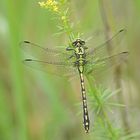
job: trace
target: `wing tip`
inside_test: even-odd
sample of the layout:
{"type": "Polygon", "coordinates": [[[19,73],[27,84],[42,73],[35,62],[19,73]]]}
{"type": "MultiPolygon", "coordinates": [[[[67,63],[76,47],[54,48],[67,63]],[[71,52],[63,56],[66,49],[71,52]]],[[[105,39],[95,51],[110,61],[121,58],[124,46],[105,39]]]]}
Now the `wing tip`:
{"type": "Polygon", "coordinates": [[[21,47],[24,46],[24,43],[29,44],[30,42],[26,40],[19,42],[19,46],[21,47]]]}
{"type": "Polygon", "coordinates": [[[125,52],[121,52],[124,53],[128,53],[128,51],[123,51],[125,52]]]}
{"type": "Polygon", "coordinates": [[[25,40],[22,42],[27,43],[31,43],[29,41],[25,40]]]}
{"type": "Polygon", "coordinates": [[[121,32],[125,32],[128,31],[124,28],[123,28],[119,30],[119,34],[121,32]]]}
{"type": "Polygon", "coordinates": [[[32,59],[28,58],[24,60],[22,61],[32,61],[32,59]]]}
{"type": "Polygon", "coordinates": [[[124,52],[121,53],[123,54],[129,54],[129,52],[128,51],[124,51],[124,52]]]}
{"type": "Polygon", "coordinates": [[[25,64],[32,62],[33,60],[29,58],[22,60],[22,63],[25,64]]]}

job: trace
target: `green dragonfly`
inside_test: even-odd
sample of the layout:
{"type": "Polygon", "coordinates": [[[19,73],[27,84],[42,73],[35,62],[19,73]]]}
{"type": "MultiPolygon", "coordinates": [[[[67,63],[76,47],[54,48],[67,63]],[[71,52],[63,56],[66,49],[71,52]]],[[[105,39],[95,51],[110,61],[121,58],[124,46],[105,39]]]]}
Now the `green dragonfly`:
{"type": "Polygon", "coordinates": [[[82,99],[83,107],[83,123],[85,131],[87,134],[89,131],[90,126],[90,122],[87,104],[86,93],[85,85],[84,80],[84,75],[91,74],[93,74],[95,70],[95,66],[99,64],[99,63],[103,63],[105,65],[109,66],[108,64],[111,59],[116,60],[118,64],[119,63],[127,56],[128,52],[121,52],[116,54],[104,56],[103,52],[107,49],[106,46],[110,43],[116,39],[122,34],[123,34],[125,30],[124,31],[123,29],[119,31],[113,36],[108,40],[104,42],[100,45],[94,48],[88,48],[86,45],[85,41],[79,38],[72,42],[70,46],[66,48],[58,48],[60,49],[54,48],[46,48],[31,42],[27,41],[25,41],[21,42],[21,47],[32,56],[32,58],[28,58],[22,61],[26,64],[31,67],[34,67],[38,69],[45,70],[46,72],[58,74],[58,72],[60,76],[66,76],[68,72],[68,74],[79,73],[80,80],[81,86],[82,99]]]}

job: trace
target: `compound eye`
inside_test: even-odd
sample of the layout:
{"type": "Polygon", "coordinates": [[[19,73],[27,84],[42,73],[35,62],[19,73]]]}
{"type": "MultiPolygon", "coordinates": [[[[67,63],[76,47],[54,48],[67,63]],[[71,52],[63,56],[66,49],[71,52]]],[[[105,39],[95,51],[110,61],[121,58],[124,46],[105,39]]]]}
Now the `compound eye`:
{"type": "Polygon", "coordinates": [[[81,41],[83,46],[84,44],[85,46],[85,41],[81,41]]]}
{"type": "Polygon", "coordinates": [[[74,46],[76,46],[76,41],[71,44],[74,46]]]}

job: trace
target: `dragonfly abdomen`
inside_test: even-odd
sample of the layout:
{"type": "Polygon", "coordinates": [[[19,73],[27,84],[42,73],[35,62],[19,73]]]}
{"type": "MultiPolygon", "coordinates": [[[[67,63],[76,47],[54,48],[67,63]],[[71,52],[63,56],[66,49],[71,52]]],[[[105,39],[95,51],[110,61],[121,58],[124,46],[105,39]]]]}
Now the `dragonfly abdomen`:
{"type": "Polygon", "coordinates": [[[81,88],[82,95],[83,109],[83,116],[84,122],[83,122],[86,134],[87,132],[88,134],[90,122],[89,119],[88,111],[87,104],[86,94],[84,80],[83,73],[79,71],[80,76],[81,88]]]}

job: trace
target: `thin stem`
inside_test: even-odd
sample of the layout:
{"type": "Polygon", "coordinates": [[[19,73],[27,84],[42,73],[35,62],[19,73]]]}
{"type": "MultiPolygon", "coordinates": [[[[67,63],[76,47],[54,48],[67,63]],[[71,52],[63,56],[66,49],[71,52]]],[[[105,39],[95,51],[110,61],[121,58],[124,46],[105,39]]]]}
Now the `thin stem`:
{"type": "MultiPolygon", "coordinates": [[[[101,114],[100,116],[103,122],[105,122],[107,124],[109,133],[110,133],[113,139],[114,137],[115,139],[116,135],[112,127],[111,123],[107,114],[103,107],[102,106],[102,101],[100,100],[96,86],[96,84],[93,89],[93,79],[90,79],[92,78],[88,75],[87,74],[87,78],[91,91],[92,92],[95,99],[99,107],[100,105],[102,108],[101,107],[101,112],[102,116],[101,114]]],[[[105,127],[104,129],[106,129],[105,127]]]]}
{"type": "Polygon", "coordinates": [[[51,1],[38,2],[39,5],[43,8],[47,9],[54,14],[55,14],[58,20],[58,23],[61,24],[62,29],[68,36],[71,43],[73,40],[73,38],[74,34],[73,29],[71,25],[71,21],[70,23],[68,12],[69,12],[67,6],[68,2],[66,1],[60,1],[58,2],[54,0],[49,0],[51,1]]]}
{"type": "Polygon", "coordinates": [[[61,17],[60,15],[62,23],[64,27],[64,29],[70,40],[71,43],[73,40],[72,35],[73,37],[72,27],[71,29],[70,23],[67,16],[63,15],[61,17]],[[64,17],[64,19],[61,18],[64,17]]]}
{"type": "MultiPolygon", "coordinates": [[[[105,11],[104,4],[103,0],[99,0],[99,7],[102,20],[105,30],[105,32],[104,32],[106,40],[108,40],[110,37],[111,36],[110,33],[111,30],[108,22],[107,16],[105,11]]],[[[107,50],[110,55],[111,52],[112,45],[109,41],[108,43],[107,50]]]]}
{"type": "MultiPolygon", "coordinates": [[[[104,2],[103,0],[99,0],[100,13],[101,13],[102,20],[105,30],[105,36],[107,40],[110,38],[110,34],[109,34],[111,30],[108,20],[106,13],[105,6],[104,7],[104,2]]],[[[120,65],[118,66],[117,66],[114,72],[114,77],[115,85],[116,89],[122,89],[121,82],[121,65],[120,65]]],[[[123,125],[125,129],[130,130],[129,123],[128,124],[128,119],[126,110],[121,110],[120,113],[121,111],[120,115],[121,115],[123,125]]],[[[124,103],[122,90],[120,90],[119,94],[117,94],[118,96],[117,97],[120,103],[121,102],[123,105],[124,103]]],[[[107,50],[109,54],[111,53],[113,44],[109,43],[108,44],[108,48],[107,50]]],[[[111,63],[113,63],[112,61],[111,63]]]]}

